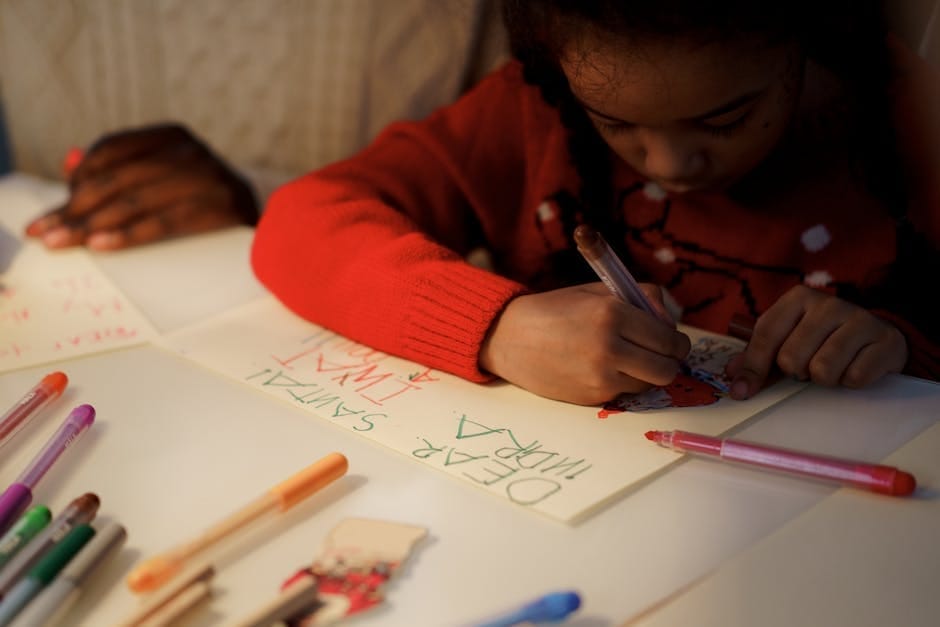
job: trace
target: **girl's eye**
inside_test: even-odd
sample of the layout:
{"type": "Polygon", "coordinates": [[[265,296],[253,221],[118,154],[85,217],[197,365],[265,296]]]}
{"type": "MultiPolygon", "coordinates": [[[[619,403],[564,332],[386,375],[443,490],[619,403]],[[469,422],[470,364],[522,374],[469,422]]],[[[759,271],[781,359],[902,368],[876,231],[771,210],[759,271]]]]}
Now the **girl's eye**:
{"type": "Polygon", "coordinates": [[[717,137],[728,137],[745,124],[749,116],[749,110],[732,121],[720,124],[715,124],[703,123],[704,130],[717,137]]]}

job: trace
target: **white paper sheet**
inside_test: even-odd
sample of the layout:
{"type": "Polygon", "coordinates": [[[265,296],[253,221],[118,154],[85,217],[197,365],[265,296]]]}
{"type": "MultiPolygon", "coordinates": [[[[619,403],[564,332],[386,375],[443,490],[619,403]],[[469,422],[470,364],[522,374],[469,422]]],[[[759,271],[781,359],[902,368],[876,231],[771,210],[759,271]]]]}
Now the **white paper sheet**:
{"type": "Polygon", "coordinates": [[[793,381],[782,382],[744,402],[724,398],[709,406],[616,413],[601,419],[597,407],[584,407],[545,399],[505,383],[480,385],[372,350],[295,316],[274,299],[267,297],[161,338],[165,347],[329,421],[382,444],[422,464],[435,468],[524,507],[569,523],[589,514],[591,510],[679,458],[677,454],[646,441],[644,434],[649,429],[681,429],[711,434],[719,434],[803,388],[793,381]]]}
{"type": "Polygon", "coordinates": [[[157,334],[149,322],[96,266],[83,249],[49,251],[34,241],[25,241],[17,250],[9,268],[0,277],[0,372],[68,359],[82,355],[134,345],[152,340],[157,334]]]}

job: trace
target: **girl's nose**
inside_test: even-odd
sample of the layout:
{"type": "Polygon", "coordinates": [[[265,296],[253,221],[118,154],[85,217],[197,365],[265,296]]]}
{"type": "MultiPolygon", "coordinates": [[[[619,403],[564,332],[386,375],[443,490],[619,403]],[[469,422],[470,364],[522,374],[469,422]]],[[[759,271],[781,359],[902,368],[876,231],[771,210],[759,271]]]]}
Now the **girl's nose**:
{"type": "Polygon", "coordinates": [[[705,164],[704,154],[696,147],[678,137],[663,133],[652,131],[647,131],[642,138],[645,156],[644,163],[648,175],[659,181],[680,183],[691,181],[702,174],[705,164]]]}

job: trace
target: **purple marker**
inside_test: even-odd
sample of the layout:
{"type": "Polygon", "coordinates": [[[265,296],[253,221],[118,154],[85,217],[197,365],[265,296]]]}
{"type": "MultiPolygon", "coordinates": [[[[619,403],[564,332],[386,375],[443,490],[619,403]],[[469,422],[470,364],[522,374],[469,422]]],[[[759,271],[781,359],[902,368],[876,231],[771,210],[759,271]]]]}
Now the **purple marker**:
{"type": "Polygon", "coordinates": [[[95,410],[91,405],[83,404],[73,409],[59,428],[32,462],[15,481],[0,496],[0,534],[6,531],[19,517],[31,502],[33,489],[64,451],[94,422],[95,410]]]}

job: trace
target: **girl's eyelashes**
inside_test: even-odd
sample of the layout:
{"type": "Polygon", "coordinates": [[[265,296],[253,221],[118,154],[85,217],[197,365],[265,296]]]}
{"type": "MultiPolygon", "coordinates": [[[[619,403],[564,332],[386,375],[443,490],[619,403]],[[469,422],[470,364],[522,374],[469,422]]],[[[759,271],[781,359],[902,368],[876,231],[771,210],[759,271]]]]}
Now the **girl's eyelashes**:
{"type": "Polygon", "coordinates": [[[719,124],[713,124],[703,123],[703,129],[709,133],[717,137],[728,137],[745,124],[749,116],[750,111],[744,113],[737,118],[730,122],[719,124]]]}
{"type": "MultiPolygon", "coordinates": [[[[751,111],[747,111],[735,119],[729,122],[720,124],[708,123],[703,121],[698,123],[701,129],[717,137],[727,137],[746,124],[751,111]]],[[[628,122],[618,121],[611,121],[601,118],[594,118],[595,125],[602,132],[609,135],[616,135],[636,128],[636,125],[628,122]]]]}

